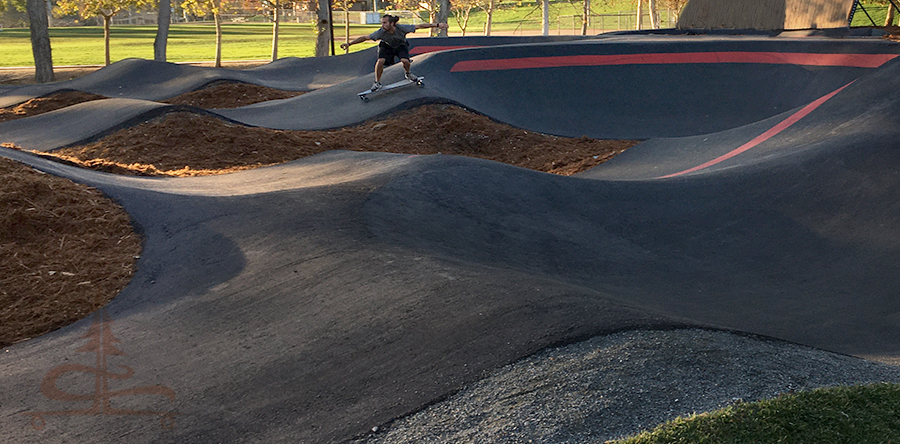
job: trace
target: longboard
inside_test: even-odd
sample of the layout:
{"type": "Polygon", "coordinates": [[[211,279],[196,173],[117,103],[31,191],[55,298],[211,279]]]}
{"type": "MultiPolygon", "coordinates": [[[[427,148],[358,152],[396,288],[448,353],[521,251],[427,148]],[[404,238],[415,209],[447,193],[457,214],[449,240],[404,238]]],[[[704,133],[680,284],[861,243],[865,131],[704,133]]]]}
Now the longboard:
{"type": "Polygon", "coordinates": [[[403,80],[387,85],[375,91],[371,89],[358,93],[358,97],[365,102],[369,101],[368,95],[376,92],[385,91],[402,87],[414,84],[420,86],[424,86],[424,76],[419,78],[415,81],[411,81],[404,78],[403,80]]]}

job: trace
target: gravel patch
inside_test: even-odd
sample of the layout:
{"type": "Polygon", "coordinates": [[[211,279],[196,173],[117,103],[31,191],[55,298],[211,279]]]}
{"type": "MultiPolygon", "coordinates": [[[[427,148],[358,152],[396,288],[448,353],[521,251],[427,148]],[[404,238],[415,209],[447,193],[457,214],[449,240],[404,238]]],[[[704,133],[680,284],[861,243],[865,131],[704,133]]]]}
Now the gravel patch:
{"type": "Polygon", "coordinates": [[[770,339],[698,329],[667,331],[633,331],[598,337],[584,342],[547,350],[500,369],[491,376],[467,387],[445,400],[390,424],[373,427],[374,432],[353,442],[359,444],[414,443],[569,443],[602,442],[634,434],[680,416],[718,409],[737,402],[747,402],[770,398],[792,391],[810,390],[818,387],[879,382],[900,382],[900,367],[883,364],[770,339]]]}

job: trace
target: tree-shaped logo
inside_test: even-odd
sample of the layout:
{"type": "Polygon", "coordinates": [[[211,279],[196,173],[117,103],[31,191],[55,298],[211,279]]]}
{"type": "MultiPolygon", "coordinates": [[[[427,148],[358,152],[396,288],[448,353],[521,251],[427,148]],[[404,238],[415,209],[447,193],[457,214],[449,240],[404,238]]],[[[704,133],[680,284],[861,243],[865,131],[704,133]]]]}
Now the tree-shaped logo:
{"type": "Polygon", "coordinates": [[[23,414],[31,417],[31,426],[39,431],[46,425],[45,416],[78,416],[107,415],[132,416],[159,416],[162,427],[166,429],[172,429],[178,412],[114,408],[111,399],[127,396],[146,395],[165,396],[171,404],[175,399],[175,393],[171,388],[160,385],[145,386],[128,389],[111,391],[109,387],[109,380],[126,380],[132,378],[135,372],[132,368],[124,365],[118,365],[122,372],[118,373],[109,370],[107,361],[109,356],[122,356],[127,355],[114,344],[122,343],[111,332],[112,321],[105,310],[101,310],[94,314],[92,325],[82,338],[89,341],[76,351],[96,354],[95,366],[76,364],[63,364],[52,369],[45,377],[41,385],[41,393],[49,399],[66,402],[92,402],[90,407],[79,409],[30,412],[23,414]],[[94,393],[75,394],[64,391],[58,387],[57,380],[69,373],[82,373],[94,376],[94,393]]]}

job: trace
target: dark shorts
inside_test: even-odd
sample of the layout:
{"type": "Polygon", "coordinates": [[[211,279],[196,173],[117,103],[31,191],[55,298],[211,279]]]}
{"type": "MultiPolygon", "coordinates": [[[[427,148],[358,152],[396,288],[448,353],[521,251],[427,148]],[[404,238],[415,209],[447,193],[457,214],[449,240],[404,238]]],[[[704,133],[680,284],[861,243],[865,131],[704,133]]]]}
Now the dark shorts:
{"type": "Polygon", "coordinates": [[[393,48],[382,42],[378,46],[378,58],[385,58],[385,66],[389,66],[396,63],[395,57],[399,59],[410,59],[408,44],[402,45],[398,48],[393,48]]]}

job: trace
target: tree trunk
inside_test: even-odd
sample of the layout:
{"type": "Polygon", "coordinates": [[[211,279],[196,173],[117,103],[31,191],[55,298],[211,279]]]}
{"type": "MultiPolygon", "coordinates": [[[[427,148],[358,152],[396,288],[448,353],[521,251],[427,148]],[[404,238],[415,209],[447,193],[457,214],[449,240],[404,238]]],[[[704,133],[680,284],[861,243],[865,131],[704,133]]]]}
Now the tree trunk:
{"type": "Polygon", "coordinates": [[[215,60],[215,64],[214,66],[218,68],[221,67],[221,56],[222,36],[221,21],[219,13],[215,11],[214,17],[216,37],[215,60]]]}
{"type": "MultiPolygon", "coordinates": [[[[345,23],[344,31],[345,29],[345,42],[349,44],[350,38],[350,24],[348,0],[344,0],[343,6],[345,23]]],[[[345,50],[345,54],[349,53],[349,47],[345,50]]]]}
{"type": "Polygon", "coordinates": [[[46,3],[42,0],[27,0],[26,5],[27,14],[29,18],[32,49],[35,65],[35,78],[37,82],[42,83],[52,82],[54,78],[52,59],[48,27],[48,19],[46,3]]]}
{"type": "Polygon", "coordinates": [[[583,7],[582,24],[581,35],[587,35],[589,23],[590,15],[590,0],[583,0],[583,7]]]}
{"type": "Polygon", "coordinates": [[[52,5],[51,0],[46,0],[46,12],[48,23],[48,27],[53,27],[54,23],[52,15],[52,5]]]}
{"type": "Polygon", "coordinates": [[[547,36],[549,35],[549,0],[542,0],[542,35],[547,36]]]}
{"type": "Polygon", "coordinates": [[[660,29],[658,7],[658,0],[648,0],[648,6],[651,23],[651,29],[660,29]]]}
{"type": "Polygon", "coordinates": [[[104,29],[105,55],[105,65],[107,66],[111,64],[110,51],[110,25],[112,14],[108,16],[103,13],[104,29]]]}
{"type": "Polygon", "coordinates": [[[318,0],[317,5],[317,37],[315,55],[317,57],[329,56],[330,44],[330,30],[331,24],[329,18],[329,11],[332,3],[328,0],[318,0]]]}
{"type": "Polygon", "coordinates": [[[484,35],[489,36],[491,35],[492,19],[493,14],[495,5],[495,0],[488,0],[488,6],[486,12],[486,19],[484,35]]]}
{"type": "Polygon", "coordinates": [[[895,14],[895,9],[893,4],[889,3],[885,21],[884,26],[891,26],[893,23],[894,18],[895,14]]]}
{"type": "Polygon", "coordinates": [[[276,0],[274,4],[273,21],[273,29],[272,52],[271,59],[274,63],[278,58],[278,39],[279,33],[280,11],[280,2],[276,0]]]}
{"type": "Polygon", "coordinates": [[[466,31],[470,17],[471,11],[471,9],[469,9],[465,11],[463,21],[461,27],[460,25],[462,35],[463,37],[466,35],[466,31]]]}
{"type": "Polygon", "coordinates": [[[642,28],[642,18],[643,12],[642,8],[643,4],[643,0],[637,0],[637,9],[636,30],[641,30],[642,28]]]}
{"type": "MultiPolygon", "coordinates": [[[[440,0],[440,8],[438,16],[436,21],[439,23],[448,23],[450,12],[450,0],[440,0]]],[[[448,37],[448,29],[443,29],[437,28],[437,36],[442,37],[448,37]]]]}
{"type": "Polygon", "coordinates": [[[171,19],[171,4],[170,0],[160,0],[157,20],[158,27],[154,43],[154,61],[165,62],[167,59],[166,52],[169,27],[171,19]]]}

